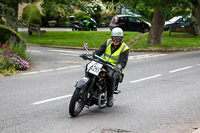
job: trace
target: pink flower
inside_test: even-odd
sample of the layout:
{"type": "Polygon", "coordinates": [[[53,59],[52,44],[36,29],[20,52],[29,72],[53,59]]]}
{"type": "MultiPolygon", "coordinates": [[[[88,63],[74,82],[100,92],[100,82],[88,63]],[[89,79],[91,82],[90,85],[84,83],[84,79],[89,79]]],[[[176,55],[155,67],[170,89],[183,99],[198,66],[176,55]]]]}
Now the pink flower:
{"type": "Polygon", "coordinates": [[[10,47],[9,46],[8,51],[11,51],[12,49],[12,47],[10,47]]]}
{"type": "Polygon", "coordinates": [[[6,46],[6,44],[3,44],[2,46],[2,50],[4,50],[6,46]]]}

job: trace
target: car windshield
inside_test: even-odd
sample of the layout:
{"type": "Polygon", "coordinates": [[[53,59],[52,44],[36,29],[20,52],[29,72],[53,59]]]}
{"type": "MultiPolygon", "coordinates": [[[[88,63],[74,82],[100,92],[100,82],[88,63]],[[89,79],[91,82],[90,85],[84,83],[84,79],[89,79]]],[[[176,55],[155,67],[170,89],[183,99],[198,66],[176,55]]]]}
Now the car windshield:
{"type": "Polygon", "coordinates": [[[174,17],[171,19],[167,21],[173,22],[177,21],[180,17],[174,17]]]}

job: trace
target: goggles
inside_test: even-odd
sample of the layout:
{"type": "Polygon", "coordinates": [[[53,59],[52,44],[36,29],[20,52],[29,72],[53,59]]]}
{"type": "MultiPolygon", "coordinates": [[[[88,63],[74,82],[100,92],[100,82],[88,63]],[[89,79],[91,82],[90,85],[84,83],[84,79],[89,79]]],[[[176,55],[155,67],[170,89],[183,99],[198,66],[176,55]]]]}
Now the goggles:
{"type": "Polygon", "coordinates": [[[110,38],[112,39],[113,43],[114,41],[121,42],[122,41],[122,37],[118,37],[114,36],[110,38]]]}

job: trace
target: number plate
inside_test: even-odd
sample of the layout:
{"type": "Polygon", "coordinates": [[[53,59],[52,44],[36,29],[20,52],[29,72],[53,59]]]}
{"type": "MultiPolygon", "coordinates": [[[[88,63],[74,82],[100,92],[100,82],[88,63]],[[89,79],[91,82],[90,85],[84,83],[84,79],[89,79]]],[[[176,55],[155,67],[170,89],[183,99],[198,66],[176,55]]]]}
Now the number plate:
{"type": "Polygon", "coordinates": [[[98,76],[99,72],[100,72],[103,65],[97,62],[93,61],[92,61],[88,64],[87,68],[87,72],[88,72],[97,76],[98,76]]]}

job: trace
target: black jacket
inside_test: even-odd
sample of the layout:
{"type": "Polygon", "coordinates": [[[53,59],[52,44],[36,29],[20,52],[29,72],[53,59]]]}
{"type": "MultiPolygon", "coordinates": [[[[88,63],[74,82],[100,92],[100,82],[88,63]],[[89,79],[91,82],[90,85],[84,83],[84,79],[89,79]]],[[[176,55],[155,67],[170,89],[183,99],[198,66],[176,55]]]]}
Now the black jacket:
{"type": "MultiPolygon", "coordinates": [[[[129,49],[125,51],[120,54],[118,65],[119,63],[122,67],[124,69],[127,63],[129,54],[129,49]]],[[[101,56],[105,53],[106,49],[107,40],[93,53],[99,56],[101,56]]],[[[111,45],[111,54],[112,54],[119,48],[122,43],[120,43],[116,49],[112,43],[111,45]]]]}

